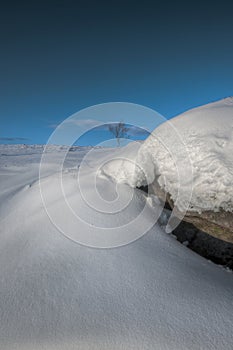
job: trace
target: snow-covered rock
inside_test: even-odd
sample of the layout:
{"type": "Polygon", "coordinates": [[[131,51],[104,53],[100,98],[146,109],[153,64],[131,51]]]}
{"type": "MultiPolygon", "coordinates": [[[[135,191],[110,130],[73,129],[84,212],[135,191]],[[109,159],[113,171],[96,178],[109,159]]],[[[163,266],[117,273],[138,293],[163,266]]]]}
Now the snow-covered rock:
{"type": "MultiPolygon", "coordinates": [[[[233,98],[228,98],[223,100],[193,109],[182,114],[177,117],[172,119],[155,129],[151,136],[147,139],[139,151],[138,162],[145,172],[150,183],[154,181],[156,176],[158,183],[171,197],[174,202],[177,198],[177,193],[180,186],[185,187],[185,192],[189,192],[190,181],[192,181],[192,197],[189,204],[189,210],[200,212],[210,210],[216,211],[223,210],[232,212],[233,208],[233,98]],[[183,182],[178,177],[182,178],[183,182]]],[[[180,197],[176,203],[177,207],[182,211],[184,198],[180,197]]]]}
{"type": "Polygon", "coordinates": [[[181,213],[185,212],[185,219],[192,222],[201,229],[219,238],[233,242],[233,126],[233,98],[228,98],[223,100],[190,110],[173,119],[157,128],[140,149],[138,157],[138,162],[144,170],[150,182],[154,188],[159,188],[168,194],[169,202],[177,208],[181,213]]]}
{"type": "MultiPolygon", "coordinates": [[[[201,229],[217,237],[233,242],[233,122],[233,98],[231,97],[190,110],[168,121],[157,127],[140,148],[137,157],[133,160],[135,164],[134,174],[123,179],[121,175],[121,181],[126,182],[131,186],[138,187],[149,184],[152,192],[168,200],[172,207],[175,205],[176,215],[182,218],[185,213],[185,219],[194,223],[201,229]]],[[[106,172],[118,182],[116,166],[109,167],[106,172]]],[[[128,167],[130,162],[120,165],[121,174],[129,174],[124,167],[128,167]]]]}

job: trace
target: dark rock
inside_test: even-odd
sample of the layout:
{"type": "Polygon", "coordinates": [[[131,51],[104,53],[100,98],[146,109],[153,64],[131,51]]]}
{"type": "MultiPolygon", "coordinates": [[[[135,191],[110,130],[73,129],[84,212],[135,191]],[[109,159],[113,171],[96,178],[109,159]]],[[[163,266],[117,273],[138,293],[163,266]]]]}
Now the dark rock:
{"type": "Polygon", "coordinates": [[[217,264],[223,265],[233,270],[233,244],[214,237],[202,231],[197,228],[192,224],[184,221],[181,221],[179,225],[173,232],[173,233],[181,243],[186,243],[189,248],[205,258],[210,260],[217,264]]]}

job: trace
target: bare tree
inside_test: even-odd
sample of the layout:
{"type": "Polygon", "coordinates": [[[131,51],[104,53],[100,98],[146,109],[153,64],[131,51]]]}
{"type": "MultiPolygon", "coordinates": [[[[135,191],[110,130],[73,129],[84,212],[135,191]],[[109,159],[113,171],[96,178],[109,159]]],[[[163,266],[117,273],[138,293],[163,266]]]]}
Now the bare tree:
{"type": "Polygon", "coordinates": [[[129,128],[127,128],[125,123],[121,121],[121,122],[116,123],[112,124],[109,124],[108,127],[109,130],[114,136],[116,138],[118,147],[120,146],[120,139],[126,137],[128,132],[129,128]]]}

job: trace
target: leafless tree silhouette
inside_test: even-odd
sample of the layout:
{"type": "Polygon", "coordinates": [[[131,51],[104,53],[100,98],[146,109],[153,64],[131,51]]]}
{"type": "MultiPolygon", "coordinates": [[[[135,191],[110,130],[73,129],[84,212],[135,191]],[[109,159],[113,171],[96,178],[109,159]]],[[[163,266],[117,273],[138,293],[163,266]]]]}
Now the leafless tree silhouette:
{"type": "Polygon", "coordinates": [[[109,130],[114,136],[116,138],[118,147],[120,146],[120,139],[126,137],[128,132],[129,128],[127,128],[125,123],[121,121],[122,122],[111,124],[108,125],[109,130]]]}

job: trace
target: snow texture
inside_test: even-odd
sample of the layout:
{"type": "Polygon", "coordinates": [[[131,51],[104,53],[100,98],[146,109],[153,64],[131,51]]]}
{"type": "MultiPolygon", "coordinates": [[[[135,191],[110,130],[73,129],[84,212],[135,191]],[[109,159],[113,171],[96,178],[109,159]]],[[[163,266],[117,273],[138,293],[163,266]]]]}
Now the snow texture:
{"type": "Polygon", "coordinates": [[[131,153],[125,152],[125,157],[129,158],[132,162],[122,163],[116,169],[116,164],[110,165],[103,171],[116,181],[125,182],[134,187],[157,182],[162,189],[169,194],[180,211],[190,210],[200,212],[208,210],[218,211],[222,210],[233,212],[233,98],[231,97],[190,110],[160,125],[141,146],[136,157],[132,158],[131,153]],[[130,165],[133,161],[135,165],[133,172],[130,165]]]}
{"type": "MultiPolygon", "coordinates": [[[[233,341],[233,275],[222,268],[211,263],[200,257],[162,231],[158,224],[154,225],[145,236],[129,245],[115,249],[93,249],[76,244],[62,235],[50,221],[42,204],[38,183],[38,166],[43,146],[0,146],[0,216],[1,222],[0,233],[1,237],[0,250],[0,350],[161,350],[231,350],[233,341]]],[[[57,175],[53,166],[63,149],[51,146],[49,151],[52,156],[44,178],[50,198],[60,216],[63,216],[61,199],[57,197],[55,184],[57,175]]],[[[89,149],[75,148],[69,152],[65,164],[64,173],[66,185],[72,189],[79,164],[89,149]]],[[[115,196],[114,187],[109,179],[100,177],[100,187],[107,196],[115,196]]],[[[138,195],[130,202],[130,214],[137,214],[144,197],[138,195]]],[[[222,149],[229,149],[230,131],[228,126],[228,140],[222,123],[224,133],[225,147],[213,146],[222,149]]],[[[91,163],[86,164],[89,172],[96,168],[92,166],[102,151],[98,149],[91,163]]],[[[117,213],[109,217],[108,224],[116,225],[117,213]]],[[[122,212],[120,219],[127,222],[129,213],[122,212]]],[[[78,204],[80,193],[77,191],[67,196],[77,196],[78,204]]],[[[114,150],[116,156],[122,157],[122,150],[114,150]]],[[[226,184],[230,179],[229,173],[224,172],[226,184]]],[[[101,225],[101,217],[88,215],[89,219],[99,219],[101,225]]],[[[124,191],[129,186],[122,184],[124,191]]],[[[220,163],[225,166],[226,158],[220,163]]],[[[127,149],[134,153],[130,145],[127,149]]]]}

